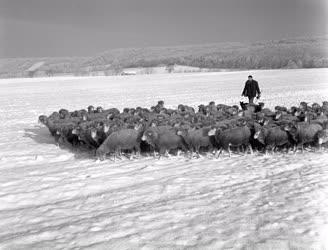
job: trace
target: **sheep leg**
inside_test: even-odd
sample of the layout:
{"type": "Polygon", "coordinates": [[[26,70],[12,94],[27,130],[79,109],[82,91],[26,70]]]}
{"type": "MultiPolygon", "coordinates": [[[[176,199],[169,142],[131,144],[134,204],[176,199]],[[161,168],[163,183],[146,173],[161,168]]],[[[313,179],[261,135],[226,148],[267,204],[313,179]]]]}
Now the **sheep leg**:
{"type": "Polygon", "coordinates": [[[166,148],[161,148],[159,151],[159,159],[158,157],[159,161],[164,154],[165,156],[166,150],[166,148]]]}
{"type": "Polygon", "coordinates": [[[136,158],[140,158],[141,150],[140,145],[136,145],[135,149],[134,153],[135,151],[135,154],[136,158]]]}
{"type": "Polygon", "coordinates": [[[288,144],[286,147],[286,154],[288,154],[289,153],[290,147],[288,144]]]}
{"type": "Polygon", "coordinates": [[[97,160],[104,161],[105,159],[105,154],[102,154],[98,156],[97,159],[97,160]]]}
{"type": "Polygon", "coordinates": [[[121,160],[122,158],[119,156],[121,151],[119,148],[117,148],[114,153],[114,160],[115,162],[117,158],[121,160]]]}
{"type": "Polygon", "coordinates": [[[217,154],[217,158],[219,158],[223,150],[223,146],[220,150],[218,156],[217,154]]]}
{"type": "Polygon", "coordinates": [[[193,157],[193,155],[194,153],[192,148],[189,152],[189,158],[192,159],[193,157]]]}
{"type": "Polygon", "coordinates": [[[119,146],[118,150],[118,154],[117,158],[120,160],[122,160],[122,150],[119,146]]]}
{"type": "Polygon", "coordinates": [[[217,159],[218,155],[217,156],[218,152],[218,149],[216,147],[213,152],[212,150],[212,155],[213,153],[215,158],[216,157],[217,159]]]}
{"type": "Polygon", "coordinates": [[[64,144],[65,142],[65,138],[61,135],[60,135],[57,141],[59,145],[60,144],[64,144]]]}
{"type": "Polygon", "coordinates": [[[230,145],[229,143],[228,147],[229,159],[231,156],[231,152],[230,145]]]}
{"type": "Polygon", "coordinates": [[[193,151],[193,158],[195,155],[196,158],[200,158],[200,156],[199,152],[195,151],[194,153],[193,151]]]}
{"type": "Polygon", "coordinates": [[[196,157],[199,158],[201,158],[199,151],[200,150],[200,146],[196,146],[195,149],[196,153],[196,157]]]}
{"type": "Polygon", "coordinates": [[[187,152],[188,150],[186,146],[185,147],[184,143],[179,143],[178,148],[181,148],[182,151],[187,152]]]}
{"type": "Polygon", "coordinates": [[[276,151],[276,147],[274,145],[271,150],[272,154],[274,155],[276,151]]]}
{"type": "Polygon", "coordinates": [[[213,148],[214,147],[210,146],[209,145],[208,150],[206,154],[207,158],[209,155],[209,154],[213,154],[213,148]]]}
{"type": "Polygon", "coordinates": [[[272,154],[273,147],[272,149],[271,145],[269,145],[265,148],[267,149],[267,154],[272,154]]]}
{"type": "Polygon", "coordinates": [[[121,159],[121,153],[122,153],[120,148],[118,147],[117,147],[114,152],[115,158],[121,159]]]}
{"type": "Polygon", "coordinates": [[[253,156],[253,152],[254,153],[252,148],[250,144],[249,143],[248,147],[250,151],[250,152],[253,156]]]}

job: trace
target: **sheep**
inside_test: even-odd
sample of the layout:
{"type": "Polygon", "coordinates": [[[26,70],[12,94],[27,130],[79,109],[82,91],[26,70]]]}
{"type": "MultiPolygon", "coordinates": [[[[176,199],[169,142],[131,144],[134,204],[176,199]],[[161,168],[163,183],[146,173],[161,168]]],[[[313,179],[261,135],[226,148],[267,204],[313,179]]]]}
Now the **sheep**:
{"type": "Polygon", "coordinates": [[[321,149],[321,146],[327,144],[328,142],[328,129],[324,129],[324,130],[319,131],[317,135],[318,143],[318,144],[321,149]]]}
{"type": "Polygon", "coordinates": [[[77,126],[72,130],[72,134],[78,136],[79,141],[83,143],[87,148],[92,150],[96,150],[99,145],[98,142],[93,139],[91,133],[91,128],[87,127],[88,126],[83,127],[81,126],[77,126]]]}
{"type": "Polygon", "coordinates": [[[103,124],[96,126],[98,127],[93,127],[90,129],[91,137],[98,145],[101,145],[107,138],[111,133],[118,130],[118,128],[115,123],[111,125],[108,123],[103,123],[103,124]]]}
{"type": "Polygon", "coordinates": [[[38,122],[44,125],[46,125],[48,117],[44,115],[40,115],[38,119],[38,122]]]}
{"type": "Polygon", "coordinates": [[[106,154],[110,153],[114,153],[114,161],[117,154],[121,154],[121,150],[135,150],[139,155],[140,153],[140,148],[141,138],[143,130],[143,126],[141,124],[132,129],[123,129],[116,131],[112,132],[101,145],[97,148],[96,152],[96,156],[100,159],[103,160],[106,154]]]}
{"type": "Polygon", "coordinates": [[[104,111],[102,107],[100,106],[98,106],[95,111],[95,113],[102,113],[104,111]]]}
{"type": "Polygon", "coordinates": [[[274,119],[276,121],[285,121],[289,123],[293,122],[297,122],[300,121],[299,117],[298,117],[294,115],[286,113],[288,112],[277,111],[275,116],[274,119]]]}
{"type": "Polygon", "coordinates": [[[69,111],[65,109],[60,109],[59,111],[60,119],[65,119],[70,118],[71,115],[69,111]]]}
{"type": "MultiPolygon", "coordinates": [[[[43,123],[49,130],[49,131],[53,137],[56,133],[58,136],[58,132],[60,129],[68,124],[75,124],[76,121],[61,119],[55,120],[50,118],[50,117],[45,119],[43,116],[43,123]]],[[[39,118],[40,120],[40,117],[39,118]]]]}
{"type": "Polygon", "coordinates": [[[289,148],[291,144],[289,136],[287,132],[282,128],[277,126],[275,127],[268,127],[264,126],[254,134],[254,139],[258,140],[259,142],[263,144],[264,148],[264,152],[266,153],[268,148],[274,150],[278,147],[286,146],[287,148],[287,153],[289,148]]]}
{"type": "Polygon", "coordinates": [[[197,129],[193,128],[189,129],[182,129],[178,130],[177,135],[178,135],[182,136],[185,142],[188,146],[191,151],[192,155],[195,151],[196,153],[199,158],[199,152],[201,147],[203,148],[207,148],[208,151],[213,151],[213,144],[210,137],[209,138],[208,133],[210,129],[208,126],[207,128],[203,128],[197,129]]]}
{"type": "Polygon", "coordinates": [[[318,116],[314,119],[310,121],[310,123],[317,124],[321,125],[323,128],[326,128],[328,124],[328,119],[327,115],[325,115],[322,111],[319,116],[318,116]]]}
{"type": "Polygon", "coordinates": [[[87,109],[89,114],[95,113],[94,112],[95,110],[94,106],[90,105],[87,107],[87,109]]]}
{"type": "Polygon", "coordinates": [[[246,126],[241,127],[230,128],[223,130],[214,128],[209,131],[207,135],[211,136],[215,135],[215,139],[218,145],[219,145],[220,151],[218,157],[219,157],[222,152],[223,149],[229,152],[229,157],[231,157],[231,152],[230,148],[231,146],[235,147],[244,146],[249,147],[249,148],[252,154],[253,153],[252,149],[250,146],[250,141],[251,133],[250,129],[246,126]]]}
{"type": "Polygon", "coordinates": [[[296,146],[294,150],[295,153],[297,149],[300,145],[301,147],[302,153],[304,150],[304,144],[313,144],[316,140],[319,131],[323,130],[322,126],[318,124],[311,124],[304,122],[306,123],[302,123],[290,124],[284,128],[291,136],[296,145],[296,146]]]}
{"type": "Polygon", "coordinates": [[[72,124],[65,124],[65,126],[63,126],[58,130],[57,131],[57,135],[60,135],[59,141],[58,142],[67,146],[71,146],[76,147],[80,143],[79,139],[77,135],[72,133],[72,132],[74,128],[75,124],[71,123],[72,124]]]}
{"type": "Polygon", "coordinates": [[[191,107],[181,104],[176,108],[168,109],[164,107],[164,101],[159,101],[151,109],[139,107],[133,108],[124,108],[122,114],[117,108],[104,109],[100,106],[96,108],[89,106],[87,110],[83,109],[71,112],[66,109],[61,109],[57,112],[53,112],[50,116],[40,115],[38,121],[48,128],[56,143],[68,145],[74,147],[86,148],[96,153],[98,148],[99,159],[107,152],[112,153],[116,151],[115,155],[123,150],[135,150],[139,152],[159,152],[161,156],[174,149],[187,151],[187,149],[194,151],[198,154],[200,149],[205,149],[209,151],[220,149],[219,156],[224,149],[230,153],[230,147],[237,147],[246,146],[258,150],[274,148],[292,145],[299,147],[306,145],[326,145],[327,136],[325,130],[328,124],[328,102],[323,102],[322,106],[316,103],[310,105],[303,102],[298,107],[294,106],[288,109],[277,105],[274,112],[264,106],[264,102],[257,105],[249,105],[241,102],[242,109],[235,105],[216,104],[213,100],[207,105],[200,105],[197,112],[191,107]],[[143,124],[138,139],[139,150],[131,141],[124,140],[124,135],[131,133],[138,124],[143,124]],[[107,140],[113,133],[117,135],[124,134],[119,138],[114,139],[122,144],[126,142],[130,145],[116,146],[107,140]],[[105,140],[109,144],[106,150],[105,140]]]}
{"type": "Polygon", "coordinates": [[[143,135],[141,139],[149,144],[155,149],[159,150],[159,155],[161,156],[167,153],[171,150],[176,149],[181,149],[185,152],[187,148],[183,138],[177,135],[177,131],[173,128],[166,126],[162,126],[160,127],[150,127],[144,131],[143,135]]]}

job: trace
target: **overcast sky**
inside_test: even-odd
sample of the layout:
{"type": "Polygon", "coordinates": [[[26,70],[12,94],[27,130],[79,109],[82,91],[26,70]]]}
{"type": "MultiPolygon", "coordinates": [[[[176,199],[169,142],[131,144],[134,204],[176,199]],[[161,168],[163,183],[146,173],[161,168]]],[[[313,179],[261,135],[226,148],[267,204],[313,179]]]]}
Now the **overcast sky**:
{"type": "Polygon", "coordinates": [[[0,57],[78,56],[93,55],[112,48],[159,46],[209,43],[233,41],[239,42],[276,39],[299,36],[314,36],[327,34],[327,0],[0,0],[0,57]]]}

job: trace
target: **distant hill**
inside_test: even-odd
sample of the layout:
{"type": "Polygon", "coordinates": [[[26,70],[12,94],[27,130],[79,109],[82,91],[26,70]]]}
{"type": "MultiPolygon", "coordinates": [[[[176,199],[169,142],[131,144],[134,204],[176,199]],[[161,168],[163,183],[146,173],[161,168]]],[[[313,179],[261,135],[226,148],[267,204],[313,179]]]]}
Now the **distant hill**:
{"type": "Polygon", "coordinates": [[[200,45],[177,46],[167,47],[133,48],[121,49],[113,49],[92,57],[39,58],[10,58],[0,59],[0,77],[22,77],[27,76],[25,71],[38,62],[45,62],[38,70],[36,76],[41,75],[61,75],[65,74],[78,75],[82,75],[103,74],[107,75],[118,74],[125,68],[139,68],[143,67],[148,68],[160,66],[170,67],[173,65],[182,65],[201,68],[214,69],[269,69],[292,68],[313,68],[328,67],[328,36],[305,38],[298,38],[259,42],[251,43],[224,43],[200,45]]]}

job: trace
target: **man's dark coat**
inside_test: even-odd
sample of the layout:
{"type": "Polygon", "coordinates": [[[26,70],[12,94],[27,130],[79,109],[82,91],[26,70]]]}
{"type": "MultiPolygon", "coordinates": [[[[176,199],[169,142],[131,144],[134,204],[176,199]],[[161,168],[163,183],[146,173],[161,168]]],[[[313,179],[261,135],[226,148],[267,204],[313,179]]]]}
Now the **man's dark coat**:
{"type": "Polygon", "coordinates": [[[251,97],[249,98],[255,97],[260,94],[260,91],[259,86],[257,81],[253,80],[252,81],[248,80],[247,80],[245,84],[245,85],[242,95],[244,96],[251,97]]]}

